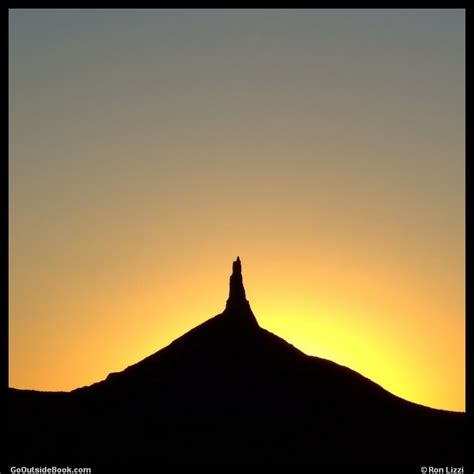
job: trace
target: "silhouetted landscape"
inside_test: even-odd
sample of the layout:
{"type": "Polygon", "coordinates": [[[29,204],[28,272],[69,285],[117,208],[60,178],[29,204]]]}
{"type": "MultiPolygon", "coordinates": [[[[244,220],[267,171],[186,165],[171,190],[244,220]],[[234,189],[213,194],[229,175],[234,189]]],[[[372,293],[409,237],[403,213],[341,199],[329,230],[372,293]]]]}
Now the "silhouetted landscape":
{"type": "Polygon", "coordinates": [[[233,264],[229,295],[224,312],[196,327],[156,353],[118,373],[112,373],[104,381],[68,392],[44,392],[9,389],[10,465],[66,465],[87,466],[149,462],[155,465],[171,463],[292,463],[318,464],[331,463],[417,463],[421,465],[461,465],[464,460],[464,414],[428,408],[401,399],[354,371],[325,359],[308,356],[279,337],[260,327],[247,300],[242,280],[241,263],[239,257],[233,264]]]}

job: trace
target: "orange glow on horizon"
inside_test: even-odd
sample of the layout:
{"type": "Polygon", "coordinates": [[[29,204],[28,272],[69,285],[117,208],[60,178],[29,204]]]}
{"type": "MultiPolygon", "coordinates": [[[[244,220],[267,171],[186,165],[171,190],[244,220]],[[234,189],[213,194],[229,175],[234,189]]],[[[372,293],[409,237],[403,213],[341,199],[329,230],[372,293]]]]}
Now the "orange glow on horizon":
{"type": "Polygon", "coordinates": [[[311,355],[327,358],[353,369],[401,397],[430,407],[465,411],[465,21],[463,10],[235,10],[9,10],[9,383],[12,387],[42,390],[69,390],[94,383],[148,356],[224,309],[232,260],[241,256],[246,293],[259,324],[311,355]]]}
{"type": "MultiPolygon", "coordinates": [[[[339,288],[344,288],[344,279],[355,278],[349,273],[325,273],[325,279],[307,262],[300,262],[299,272],[286,261],[286,269],[273,259],[273,266],[254,269],[251,260],[243,258],[244,283],[254,312],[261,326],[282,337],[307,354],[328,359],[357,371],[400,397],[432,407],[464,411],[464,401],[450,387],[463,382],[465,369],[462,365],[441,380],[437,375],[439,367],[432,363],[442,364],[447,347],[451,356],[462,359],[464,347],[458,343],[458,334],[463,331],[463,321],[456,327],[430,328],[444,335],[440,342],[419,317],[419,310],[430,312],[424,321],[431,324],[441,317],[439,309],[418,307],[406,292],[407,301],[385,301],[390,292],[382,278],[375,278],[345,295],[334,291],[334,278],[339,288]],[[418,313],[418,319],[409,312],[418,313]]],[[[56,327],[55,347],[42,348],[40,337],[31,335],[31,347],[39,350],[34,372],[26,365],[18,367],[9,381],[13,387],[47,390],[69,390],[103,380],[108,373],[122,370],[163,347],[190,329],[223,310],[227,294],[231,258],[225,269],[218,271],[214,264],[210,269],[191,261],[185,273],[180,270],[163,285],[156,271],[147,278],[144,274],[130,285],[128,295],[123,281],[123,289],[108,301],[106,293],[75,302],[74,307],[69,302],[57,301],[51,311],[69,314],[68,326],[56,327]],[[95,307],[90,307],[89,299],[95,300],[95,307]]]]}

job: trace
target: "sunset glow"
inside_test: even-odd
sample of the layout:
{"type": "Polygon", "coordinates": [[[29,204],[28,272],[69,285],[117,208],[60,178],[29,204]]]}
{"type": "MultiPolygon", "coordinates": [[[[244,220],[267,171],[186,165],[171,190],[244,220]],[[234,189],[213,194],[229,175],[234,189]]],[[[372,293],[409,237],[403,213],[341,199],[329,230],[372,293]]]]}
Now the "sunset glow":
{"type": "Polygon", "coordinates": [[[227,10],[25,10],[10,10],[10,166],[9,381],[11,387],[41,390],[69,390],[93,383],[144,358],[224,309],[232,260],[240,254],[247,297],[260,324],[308,354],[329,359],[353,369],[404,399],[437,408],[465,411],[464,198],[464,12],[460,10],[346,10],[227,10]]]}

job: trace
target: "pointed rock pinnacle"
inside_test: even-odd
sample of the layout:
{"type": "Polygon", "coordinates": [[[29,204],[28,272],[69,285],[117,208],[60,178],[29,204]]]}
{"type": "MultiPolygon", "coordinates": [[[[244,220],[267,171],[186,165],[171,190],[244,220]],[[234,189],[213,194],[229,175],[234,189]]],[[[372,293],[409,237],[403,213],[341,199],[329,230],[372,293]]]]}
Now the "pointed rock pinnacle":
{"type": "Polygon", "coordinates": [[[246,297],[242,276],[242,268],[240,258],[238,257],[233,263],[232,270],[232,274],[230,278],[229,296],[226,305],[225,312],[232,315],[232,316],[241,321],[246,321],[258,326],[255,316],[254,316],[249,303],[246,297]]]}
{"type": "Polygon", "coordinates": [[[239,257],[237,257],[236,261],[233,262],[233,271],[230,280],[229,298],[228,301],[232,301],[236,302],[240,301],[242,302],[246,301],[245,288],[244,290],[242,275],[241,270],[242,272],[241,262],[239,257]]]}

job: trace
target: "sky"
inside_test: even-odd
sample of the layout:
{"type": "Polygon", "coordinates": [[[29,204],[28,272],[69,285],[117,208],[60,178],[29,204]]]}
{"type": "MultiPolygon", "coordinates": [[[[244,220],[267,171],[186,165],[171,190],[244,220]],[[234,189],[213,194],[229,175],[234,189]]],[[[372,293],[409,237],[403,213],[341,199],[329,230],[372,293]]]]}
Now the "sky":
{"type": "Polygon", "coordinates": [[[465,10],[53,10],[9,10],[9,384],[16,388],[66,391],[102,380],[160,349],[196,325],[224,310],[232,261],[241,256],[247,297],[260,324],[305,352],[349,366],[402,398],[436,408],[465,411],[465,203],[465,10]]]}

